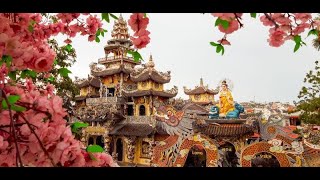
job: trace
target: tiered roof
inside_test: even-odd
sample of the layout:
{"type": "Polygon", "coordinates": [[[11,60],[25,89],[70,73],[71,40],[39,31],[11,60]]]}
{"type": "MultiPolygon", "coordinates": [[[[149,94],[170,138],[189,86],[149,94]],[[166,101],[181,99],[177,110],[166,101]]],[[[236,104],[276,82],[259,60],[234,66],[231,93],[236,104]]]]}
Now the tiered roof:
{"type": "Polygon", "coordinates": [[[184,88],[184,93],[188,95],[195,95],[207,93],[210,94],[215,95],[219,93],[218,90],[209,89],[207,84],[207,86],[204,86],[203,84],[203,80],[201,77],[200,81],[200,85],[195,87],[194,89],[189,89],[185,87],[184,88]]]}

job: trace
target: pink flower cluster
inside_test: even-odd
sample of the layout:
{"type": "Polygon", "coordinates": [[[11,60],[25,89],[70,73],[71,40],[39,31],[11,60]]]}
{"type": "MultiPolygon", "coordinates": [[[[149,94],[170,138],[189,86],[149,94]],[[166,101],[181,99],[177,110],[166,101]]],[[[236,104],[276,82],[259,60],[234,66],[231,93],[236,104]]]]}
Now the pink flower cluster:
{"type": "Polygon", "coordinates": [[[52,23],[48,23],[42,22],[43,17],[39,14],[25,13],[15,13],[15,19],[13,20],[8,18],[8,13],[0,13],[0,58],[4,55],[9,55],[13,58],[11,70],[21,70],[29,68],[38,72],[45,72],[51,70],[55,56],[55,52],[48,46],[47,39],[60,33],[68,35],[70,37],[75,37],[77,33],[84,35],[89,35],[88,39],[92,40],[91,36],[95,36],[97,30],[102,27],[101,21],[95,16],[89,15],[86,20],[86,22],[82,22],[77,19],[80,15],[80,13],[60,13],[56,15],[57,21],[52,23]]]}
{"type": "Polygon", "coordinates": [[[148,17],[144,17],[144,14],[142,13],[133,13],[128,21],[128,23],[131,28],[135,33],[133,35],[137,37],[133,37],[131,36],[130,38],[132,41],[135,47],[135,48],[140,49],[146,47],[148,43],[149,45],[150,39],[149,34],[151,33],[147,30],[146,29],[149,22],[149,18],[148,17]]]}
{"type": "Polygon", "coordinates": [[[229,22],[229,24],[228,28],[225,29],[221,24],[218,25],[218,29],[222,32],[228,34],[230,34],[239,29],[239,24],[236,18],[236,17],[241,18],[242,14],[243,13],[213,13],[211,14],[215,17],[221,18],[219,19],[227,21],[229,22]]]}
{"type": "MultiPolygon", "coordinates": [[[[37,138],[32,132],[26,121],[29,122],[55,165],[66,166],[117,166],[113,161],[111,156],[105,153],[93,153],[96,160],[92,160],[85,157],[87,153],[83,150],[84,146],[81,142],[75,139],[71,132],[71,128],[66,124],[66,120],[62,118],[68,113],[62,107],[62,99],[59,97],[53,94],[53,85],[48,85],[46,89],[37,89],[31,80],[27,80],[26,85],[17,84],[16,86],[5,86],[4,90],[7,96],[12,95],[19,95],[20,99],[17,104],[26,107],[26,111],[18,113],[13,111],[13,117],[15,117],[15,123],[21,125],[16,127],[17,140],[19,149],[23,164],[30,166],[53,166],[53,165],[50,159],[43,151],[37,138]]],[[[16,149],[12,135],[9,133],[9,127],[3,127],[10,125],[10,118],[8,109],[0,112],[0,127],[2,126],[0,133],[0,166],[16,166],[16,149]]]]}

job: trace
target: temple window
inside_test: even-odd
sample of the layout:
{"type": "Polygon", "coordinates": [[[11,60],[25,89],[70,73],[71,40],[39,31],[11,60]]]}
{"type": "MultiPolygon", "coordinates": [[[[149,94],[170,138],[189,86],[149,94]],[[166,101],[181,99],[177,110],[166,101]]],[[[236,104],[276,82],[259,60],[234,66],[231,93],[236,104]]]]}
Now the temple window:
{"type": "Polygon", "coordinates": [[[107,97],[114,97],[115,89],[116,88],[107,88],[107,97]]]}
{"type": "Polygon", "coordinates": [[[131,104],[129,104],[127,110],[127,115],[129,116],[133,116],[134,114],[133,105],[131,104]]]}
{"type": "Polygon", "coordinates": [[[139,110],[139,115],[141,116],[145,116],[146,115],[145,110],[145,106],[144,105],[140,105],[139,110]]]}
{"type": "Polygon", "coordinates": [[[144,141],[142,141],[141,152],[140,156],[142,157],[140,158],[151,158],[150,153],[149,143],[144,141]]]}

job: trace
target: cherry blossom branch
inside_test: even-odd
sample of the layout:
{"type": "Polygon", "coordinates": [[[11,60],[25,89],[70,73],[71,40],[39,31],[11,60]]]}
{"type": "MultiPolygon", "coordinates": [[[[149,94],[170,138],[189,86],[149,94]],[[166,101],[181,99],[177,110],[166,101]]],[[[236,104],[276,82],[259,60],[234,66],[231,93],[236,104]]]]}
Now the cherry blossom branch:
{"type": "Polygon", "coordinates": [[[16,148],[16,166],[19,167],[18,160],[21,166],[22,168],[23,166],[22,160],[21,158],[19,148],[17,142],[17,138],[15,126],[15,120],[14,120],[12,115],[11,106],[5,92],[1,88],[2,93],[1,91],[2,96],[5,100],[6,104],[7,103],[10,119],[10,133],[12,133],[14,139],[14,143],[16,148]]]}
{"type": "Polygon", "coordinates": [[[279,27],[279,26],[269,14],[265,13],[264,14],[268,20],[269,20],[275,25],[276,29],[279,27]]]}
{"type": "Polygon", "coordinates": [[[29,128],[36,137],[41,147],[41,148],[49,159],[53,166],[56,167],[56,166],[52,158],[49,154],[47,150],[45,148],[42,142],[39,137],[31,126],[31,125],[23,115],[22,113],[18,113],[19,116],[22,117],[23,120],[25,121],[29,128]]]}
{"type": "Polygon", "coordinates": [[[240,19],[242,18],[238,16],[237,13],[234,13],[235,17],[238,22],[240,26],[241,29],[243,27],[243,23],[241,23],[240,19]]]}

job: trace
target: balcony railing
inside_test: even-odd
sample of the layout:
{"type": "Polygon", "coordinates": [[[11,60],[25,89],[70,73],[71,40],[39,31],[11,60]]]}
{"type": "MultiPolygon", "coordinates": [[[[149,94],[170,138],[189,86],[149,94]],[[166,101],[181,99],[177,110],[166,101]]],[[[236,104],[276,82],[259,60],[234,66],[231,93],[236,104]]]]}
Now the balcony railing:
{"type": "Polygon", "coordinates": [[[127,116],[126,121],[126,123],[135,124],[152,124],[152,126],[155,122],[155,120],[153,116],[127,116]]]}
{"type": "Polygon", "coordinates": [[[104,97],[100,98],[87,98],[86,100],[86,104],[89,105],[107,104],[124,104],[125,102],[124,98],[120,97],[104,97]]]}
{"type": "Polygon", "coordinates": [[[99,126],[101,127],[97,126],[89,126],[85,128],[86,133],[93,134],[105,134],[107,130],[106,129],[106,128],[99,126]]]}
{"type": "Polygon", "coordinates": [[[118,60],[122,59],[125,60],[133,60],[131,61],[135,60],[131,57],[119,57],[109,56],[106,58],[102,58],[98,59],[98,63],[104,63],[108,61],[118,60]]]}

